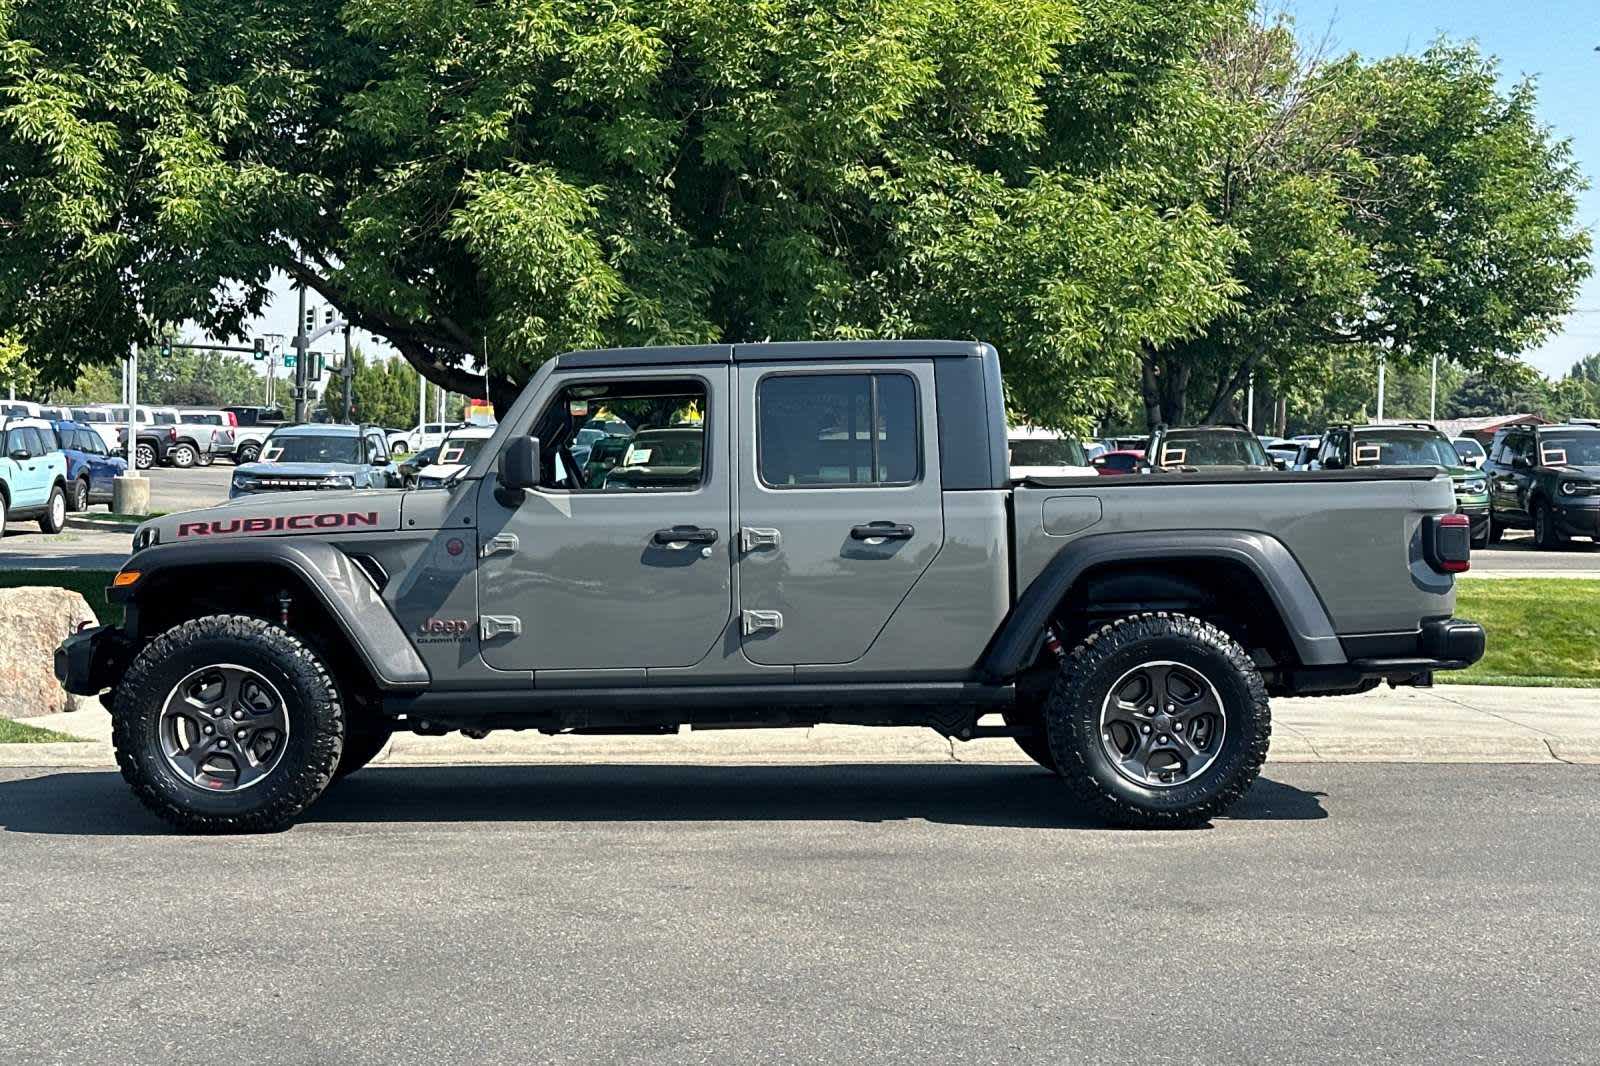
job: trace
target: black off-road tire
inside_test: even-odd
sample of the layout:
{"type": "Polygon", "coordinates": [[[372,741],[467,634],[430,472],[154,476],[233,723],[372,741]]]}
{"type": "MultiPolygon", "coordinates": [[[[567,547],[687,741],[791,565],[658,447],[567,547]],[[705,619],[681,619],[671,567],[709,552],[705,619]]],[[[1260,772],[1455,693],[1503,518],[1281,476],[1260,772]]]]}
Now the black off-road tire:
{"type": "Polygon", "coordinates": [[[1246,650],[1215,625],[1184,615],[1159,612],[1130,616],[1103,627],[1079,644],[1063,662],[1045,709],[1050,746],[1059,772],[1076,799],[1110,824],[1140,828],[1189,828],[1201,826],[1230,808],[1253,784],[1268,753],[1271,732],[1270,709],[1263,680],[1246,650]],[[1188,782],[1163,788],[1140,785],[1119,773],[1101,741],[1101,710],[1112,686],[1132,668],[1156,660],[1177,662],[1201,674],[1218,691],[1226,726],[1215,761],[1188,782]]]}
{"type": "Polygon", "coordinates": [[[1540,499],[1535,502],[1533,520],[1536,547],[1542,550],[1557,550],[1567,545],[1568,539],[1559,530],[1556,519],[1548,501],[1540,499]]]}
{"type": "Polygon", "coordinates": [[[60,483],[53,486],[44,511],[39,517],[38,522],[41,531],[47,534],[58,534],[64,529],[67,510],[66,492],[60,483]]]}
{"type": "Polygon", "coordinates": [[[259,458],[260,449],[258,444],[252,443],[241,444],[235,453],[234,465],[244,465],[255,462],[259,458]]]}
{"type": "Polygon", "coordinates": [[[185,622],[158,636],[137,655],[114,695],[112,738],[121,772],[141,802],[160,817],[182,830],[194,832],[269,832],[285,829],[327,788],[342,755],[345,731],[344,704],[331,671],[307,644],[288,631],[259,618],[237,615],[214,615],[185,622]],[[284,753],[275,768],[254,786],[231,792],[210,792],[185,780],[168,765],[157,733],[163,706],[173,688],[195,669],[223,663],[238,664],[260,673],[282,693],[290,724],[284,753]]]}
{"type": "Polygon", "coordinates": [[[369,764],[386,746],[394,731],[387,726],[364,723],[358,726],[352,726],[346,735],[344,747],[334,774],[334,781],[339,780],[352,774],[369,764]]]}
{"type": "Polygon", "coordinates": [[[1012,738],[1020,749],[1037,764],[1053,773],[1058,770],[1044,724],[1044,701],[1039,699],[1029,700],[1019,696],[1017,703],[1002,713],[1006,726],[1014,728],[1031,728],[1036,731],[1031,734],[1012,738]]]}
{"type": "Polygon", "coordinates": [[[1491,510],[1488,517],[1488,534],[1487,539],[1489,544],[1497,544],[1501,542],[1506,528],[1496,521],[1492,509],[1491,510]]]}

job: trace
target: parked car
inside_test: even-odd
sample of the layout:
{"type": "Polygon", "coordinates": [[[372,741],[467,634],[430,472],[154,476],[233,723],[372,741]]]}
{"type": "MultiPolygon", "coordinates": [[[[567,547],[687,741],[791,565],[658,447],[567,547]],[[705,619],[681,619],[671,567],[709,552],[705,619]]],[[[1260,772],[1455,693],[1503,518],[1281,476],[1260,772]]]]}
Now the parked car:
{"type": "Polygon", "coordinates": [[[1371,425],[1342,424],[1330,427],[1325,433],[1314,463],[1315,468],[1333,470],[1370,466],[1385,467],[1432,466],[1440,468],[1450,475],[1459,513],[1469,518],[1472,546],[1476,548],[1486,547],[1490,538],[1490,502],[1486,477],[1481,473],[1461,463],[1449,439],[1430,422],[1394,422],[1371,425]]]}
{"type": "Polygon", "coordinates": [[[1158,427],[1153,431],[1145,448],[1146,463],[1153,471],[1267,471],[1276,468],[1258,438],[1244,425],[1215,424],[1194,426],[1158,427]]]}
{"type": "Polygon", "coordinates": [[[237,415],[222,409],[203,409],[183,408],[178,411],[183,424],[197,424],[211,426],[214,430],[210,451],[201,459],[201,465],[207,465],[219,458],[234,458],[238,442],[237,415]]]}
{"type": "Polygon", "coordinates": [[[43,419],[47,421],[69,417],[68,408],[57,405],[41,404],[29,401],[16,401],[0,400],[0,417],[43,419]]]}
{"type": "Polygon", "coordinates": [[[1283,439],[1267,447],[1268,454],[1278,469],[1289,470],[1302,470],[1309,469],[1315,457],[1317,446],[1314,442],[1290,439],[1283,439]]]}
{"type": "Polygon", "coordinates": [[[405,453],[414,452],[440,444],[449,432],[466,424],[458,422],[428,422],[403,432],[389,432],[388,441],[391,451],[395,453],[405,453]]]}
{"type": "Polygon", "coordinates": [[[114,478],[126,474],[126,459],[110,454],[102,438],[90,425],[70,420],[55,420],[50,423],[58,445],[67,462],[67,509],[72,512],[84,512],[93,504],[113,502],[114,478]]]}
{"type": "Polygon", "coordinates": [[[1082,446],[1075,439],[1052,431],[1030,426],[1013,426],[1008,429],[1008,453],[1012,479],[1019,480],[1031,477],[1093,477],[1098,472],[1091,466],[1082,446]]]}
{"type": "Polygon", "coordinates": [[[11,520],[37,519],[41,530],[47,533],[58,533],[65,527],[67,496],[67,460],[56,444],[53,428],[49,422],[41,419],[0,416],[0,438],[4,449],[0,456],[0,537],[11,520]]]}
{"type": "MultiPolygon", "coordinates": [[[[196,465],[210,465],[219,447],[230,453],[235,443],[230,427],[186,420],[177,408],[136,405],[135,414],[138,430],[133,464],[142,470],[158,464],[186,468],[196,465]]],[[[119,451],[126,456],[127,406],[110,407],[118,431],[119,451]]]]}
{"type": "Polygon", "coordinates": [[[401,481],[402,487],[410,489],[417,487],[417,479],[421,471],[434,463],[439,453],[438,445],[408,455],[396,465],[401,481]]]}
{"type": "Polygon", "coordinates": [[[108,454],[115,455],[123,449],[119,428],[125,429],[125,421],[119,425],[115,420],[115,414],[109,405],[94,404],[70,407],[65,419],[87,426],[101,438],[108,454]]]}
{"type": "Polygon", "coordinates": [[[1470,437],[1458,437],[1451,442],[1454,449],[1462,465],[1476,469],[1482,469],[1487,458],[1487,453],[1483,446],[1475,439],[1470,437]]]}
{"type": "Polygon", "coordinates": [[[470,466],[483,446],[494,435],[495,427],[469,425],[450,431],[436,448],[423,450],[434,453],[431,463],[418,469],[413,482],[414,487],[421,489],[442,487],[470,466]]]}
{"type": "MultiPolygon", "coordinates": [[[[189,831],[266,831],[293,824],[333,781],[372,760],[396,729],[481,736],[496,728],[671,735],[684,726],[813,726],[824,721],[931,727],[947,738],[1008,737],[1061,778],[1061,814],[1149,828],[1199,826],[1224,813],[1249,791],[1269,753],[1271,695],[1357,693],[1380,683],[1422,684],[1483,657],[1483,627],[1454,618],[1456,575],[1470,566],[1470,549],[1448,478],[1433,468],[1369,469],[1286,478],[1122,478],[1074,490],[1011,484],[996,350],[975,342],[848,341],[591,351],[547,361],[467,472],[436,493],[294,493],[146,521],[108,593],[125,620],[72,635],[55,652],[67,691],[97,696],[114,686],[112,740],[131,792],[161,818],[189,831]],[[619,404],[634,389],[639,409],[698,412],[695,425],[639,426],[622,463],[596,485],[573,482],[558,460],[577,429],[571,408],[602,392],[619,404]],[[677,472],[654,492],[618,476],[647,467],[677,472]]],[[[279,432],[327,435],[342,426],[279,432]]]]}
{"type": "Polygon", "coordinates": [[[1091,460],[1090,464],[1098,475],[1116,476],[1140,473],[1144,467],[1144,451],[1139,449],[1121,449],[1107,452],[1091,460]]]}
{"type": "Polygon", "coordinates": [[[1552,550],[1563,546],[1570,536],[1585,536],[1600,542],[1600,425],[1576,423],[1554,425],[1520,426],[1500,431],[1494,439],[1484,470],[1490,495],[1489,539],[1494,542],[1506,528],[1532,528],[1537,547],[1552,550]]]}
{"type": "Polygon", "coordinates": [[[381,429],[366,426],[309,424],[280,427],[264,442],[259,461],[238,466],[230,483],[229,499],[264,492],[388,488],[400,486],[400,474],[392,462],[381,429]]]}

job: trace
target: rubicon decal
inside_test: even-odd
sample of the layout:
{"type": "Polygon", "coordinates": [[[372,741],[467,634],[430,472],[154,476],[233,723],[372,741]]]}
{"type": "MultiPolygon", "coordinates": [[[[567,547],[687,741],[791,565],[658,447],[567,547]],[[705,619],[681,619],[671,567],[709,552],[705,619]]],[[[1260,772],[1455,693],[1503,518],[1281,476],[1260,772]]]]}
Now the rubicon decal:
{"type": "Polygon", "coordinates": [[[264,533],[283,531],[326,530],[339,528],[376,527],[379,523],[378,512],[335,512],[326,513],[192,522],[179,523],[177,537],[264,533]]]}

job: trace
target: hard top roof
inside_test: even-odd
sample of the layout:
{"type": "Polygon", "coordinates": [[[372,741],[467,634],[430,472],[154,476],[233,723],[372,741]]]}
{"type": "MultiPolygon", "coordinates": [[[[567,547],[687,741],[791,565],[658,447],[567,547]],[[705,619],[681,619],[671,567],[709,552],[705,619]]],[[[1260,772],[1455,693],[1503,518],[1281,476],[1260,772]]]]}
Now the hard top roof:
{"type": "Polygon", "coordinates": [[[595,349],[565,353],[557,358],[560,368],[591,368],[680,365],[718,363],[920,359],[939,358],[980,358],[991,348],[983,342],[940,340],[863,340],[859,341],[801,341],[595,349]]]}
{"type": "Polygon", "coordinates": [[[280,426],[274,429],[272,436],[357,436],[370,427],[356,425],[345,423],[301,423],[290,425],[280,426]]]}

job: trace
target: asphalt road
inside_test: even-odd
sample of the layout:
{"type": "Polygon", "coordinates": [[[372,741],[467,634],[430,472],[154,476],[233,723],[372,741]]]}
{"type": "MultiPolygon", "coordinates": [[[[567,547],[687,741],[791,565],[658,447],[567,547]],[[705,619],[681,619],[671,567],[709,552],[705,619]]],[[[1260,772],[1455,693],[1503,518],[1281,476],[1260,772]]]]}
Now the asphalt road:
{"type": "Polygon", "coordinates": [[[1075,820],[1054,780],[1029,768],[940,766],[718,768],[629,766],[373,769],[336,787],[294,831],[264,838],[193,838],[166,833],[108,772],[0,771],[0,1062],[40,1064],[205,1061],[276,1063],[790,1062],[1021,1063],[1573,1063],[1595,1060],[1600,893],[1600,767],[1277,765],[1229,820],[1187,834],[1108,831],[1075,820]]]}

